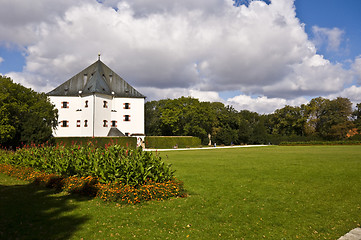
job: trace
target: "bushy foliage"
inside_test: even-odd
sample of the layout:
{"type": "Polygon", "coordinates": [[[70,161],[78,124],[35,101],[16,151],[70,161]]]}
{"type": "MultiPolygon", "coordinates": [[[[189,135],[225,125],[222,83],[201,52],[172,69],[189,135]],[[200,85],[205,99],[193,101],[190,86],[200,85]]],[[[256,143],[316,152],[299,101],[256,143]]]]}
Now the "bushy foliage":
{"type": "Polygon", "coordinates": [[[344,141],[315,141],[297,142],[282,142],[278,145],[285,146],[300,146],[317,145],[361,145],[361,141],[356,141],[346,140],[344,141]]]}
{"type": "Polygon", "coordinates": [[[170,165],[165,164],[158,155],[155,155],[150,152],[144,152],[141,148],[135,149],[129,149],[116,145],[108,145],[104,148],[94,148],[90,142],[88,146],[73,145],[69,147],[65,147],[61,145],[51,146],[46,146],[42,145],[38,146],[33,145],[18,149],[14,154],[7,154],[7,158],[2,158],[3,162],[17,166],[30,167],[43,172],[56,174],[61,176],[96,177],[100,183],[119,182],[133,186],[139,186],[143,184],[148,180],[156,182],[165,182],[171,180],[174,176],[174,171],[170,169],[170,165]]]}
{"type": "Polygon", "coordinates": [[[135,149],[137,145],[137,139],[134,137],[82,137],[55,137],[53,141],[55,145],[57,144],[67,146],[77,145],[84,146],[91,142],[93,146],[98,147],[102,147],[110,145],[118,145],[129,148],[135,149]]]}
{"type": "Polygon", "coordinates": [[[54,105],[51,104],[45,93],[38,93],[32,90],[14,82],[9,78],[0,76],[0,145],[14,148],[21,145],[21,143],[28,144],[32,142],[39,143],[47,142],[52,136],[52,129],[56,127],[58,115],[54,105]]]}
{"type": "Polygon", "coordinates": [[[156,136],[146,136],[145,139],[146,147],[149,148],[157,148],[164,149],[177,147],[181,148],[192,147],[198,147],[201,145],[201,141],[199,138],[195,137],[189,137],[185,136],[181,137],[176,137],[156,136]]]}
{"type": "Polygon", "coordinates": [[[246,110],[237,111],[231,106],[226,106],[222,103],[218,102],[201,102],[197,99],[181,97],[177,99],[166,99],[155,101],[147,102],[145,106],[146,112],[146,134],[154,136],[195,136],[200,138],[203,144],[208,144],[210,139],[218,144],[264,144],[271,143],[276,144],[280,142],[278,139],[284,138],[288,141],[295,141],[322,140],[343,140],[350,137],[350,130],[357,134],[361,133],[361,104],[357,104],[357,110],[352,111],[352,104],[349,99],[340,97],[331,100],[319,97],[311,100],[308,104],[304,104],[300,106],[286,106],[270,114],[260,114],[246,110]],[[354,132],[355,128],[358,132],[354,132]]]}

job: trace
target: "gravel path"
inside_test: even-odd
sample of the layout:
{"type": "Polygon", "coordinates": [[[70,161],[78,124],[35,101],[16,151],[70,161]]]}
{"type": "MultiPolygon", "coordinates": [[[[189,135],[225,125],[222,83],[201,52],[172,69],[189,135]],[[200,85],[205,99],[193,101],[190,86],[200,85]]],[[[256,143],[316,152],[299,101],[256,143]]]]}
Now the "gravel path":
{"type": "Polygon", "coordinates": [[[361,240],[361,228],[356,228],[352,230],[351,231],[340,238],[337,240],[361,240]]]}
{"type": "Polygon", "coordinates": [[[149,149],[147,148],[142,150],[145,151],[178,151],[195,150],[211,150],[220,149],[233,148],[237,148],[254,147],[259,147],[272,146],[270,145],[237,145],[233,146],[223,146],[211,147],[193,148],[183,148],[165,149],[149,149]]]}

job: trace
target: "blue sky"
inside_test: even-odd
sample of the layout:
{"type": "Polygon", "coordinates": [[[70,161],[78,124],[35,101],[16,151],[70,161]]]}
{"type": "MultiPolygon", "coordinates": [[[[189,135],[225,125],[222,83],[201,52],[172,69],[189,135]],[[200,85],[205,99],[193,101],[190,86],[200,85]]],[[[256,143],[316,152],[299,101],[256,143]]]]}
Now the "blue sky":
{"type": "Polygon", "coordinates": [[[9,76],[15,81],[39,91],[48,92],[96,60],[98,52],[102,53],[102,61],[109,66],[151,100],[184,96],[192,96],[204,101],[220,101],[233,106],[237,109],[246,109],[263,113],[271,112],[286,105],[299,105],[319,96],[330,98],[347,97],[355,103],[361,102],[361,16],[361,1],[357,0],[239,0],[235,7],[233,0],[185,0],[181,2],[164,0],[81,0],[77,1],[65,0],[55,3],[49,0],[35,0],[30,2],[24,1],[0,1],[0,74],[9,76]]]}
{"type": "Polygon", "coordinates": [[[297,16],[305,25],[305,29],[310,38],[314,38],[315,36],[312,30],[312,26],[317,26],[330,29],[334,28],[338,28],[344,32],[341,45],[339,51],[327,51],[327,47],[325,43],[318,51],[328,59],[335,62],[344,62],[350,59],[353,59],[361,54],[361,29],[360,25],[361,21],[361,1],[355,0],[345,0],[341,1],[333,0],[296,0],[295,3],[297,16]]]}

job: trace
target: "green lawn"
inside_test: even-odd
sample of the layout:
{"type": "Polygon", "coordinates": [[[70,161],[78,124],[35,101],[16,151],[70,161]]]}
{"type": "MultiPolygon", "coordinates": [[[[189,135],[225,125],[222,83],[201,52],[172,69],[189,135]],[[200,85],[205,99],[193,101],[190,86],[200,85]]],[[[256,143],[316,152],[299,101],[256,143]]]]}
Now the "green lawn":
{"type": "Polygon", "coordinates": [[[361,224],[361,146],[343,146],[277,147],[270,147],[222,149],[210,150],[161,152],[163,159],[172,164],[178,178],[184,181],[190,196],[184,199],[176,199],[160,202],[153,202],[132,206],[119,206],[114,203],[104,203],[96,199],[89,199],[66,195],[32,185],[1,174],[0,179],[0,239],[131,239],[206,239],[336,239],[361,224]]]}

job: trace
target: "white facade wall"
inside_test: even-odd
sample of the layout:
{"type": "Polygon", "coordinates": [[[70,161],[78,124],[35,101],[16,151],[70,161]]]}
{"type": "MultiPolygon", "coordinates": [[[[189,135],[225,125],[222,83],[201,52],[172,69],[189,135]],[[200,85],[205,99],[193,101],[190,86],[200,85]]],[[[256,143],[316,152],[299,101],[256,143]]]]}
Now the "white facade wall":
{"type": "Polygon", "coordinates": [[[112,97],[106,95],[96,94],[94,95],[93,96],[93,101],[95,101],[94,124],[94,136],[97,137],[102,137],[107,136],[111,126],[111,122],[110,118],[111,114],[112,97]],[[104,100],[106,103],[105,107],[104,105],[104,100]],[[104,126],[104,121],[106,121],[106,123],[104,126]]]}
{"type": "Polygon", "coordinates": [[[117,98],[112,96],[101,94],[93,94],[95,95],[72,97],[74,96],[50,96],[49,98],[58,110],[59,117],[58,121],[59,123],[57,128],[53,133],[55,137],[102,137],[107,136],[112,126],[112,121],[115,121],[116,127],[123,133],[127,135],[138,134],[144,134],[144,98],[117,98]],[[67,108],[63,108],[63,102],[68,102],[67,108]],[[63,121],[67,121],[67,126],[63,127],[63,121]],[[129,105],[129,109],[125,109],[125,104],[129,105]],[[126,116],[129,116],[128,121],[126,121],[126,116]],[[107,124],[103,124],[105,120],[107,124]]]}
{"type": "Polygon", "coordinates": [[[111,116],[112,120],[117,120],[117,128],[122,132],[129,135],[136,134],[144,134],[144,98],[114,98],[113,102],[113,111],[111,116]],[[125,109],[125,105],[127,102],[129,105],[129,109],[125,109]],[[125,121],[126,115],[129,116],[129,121],[125,121]]]}

